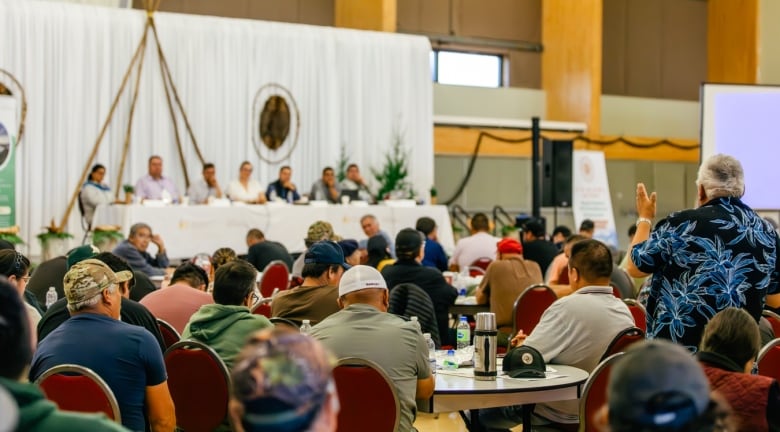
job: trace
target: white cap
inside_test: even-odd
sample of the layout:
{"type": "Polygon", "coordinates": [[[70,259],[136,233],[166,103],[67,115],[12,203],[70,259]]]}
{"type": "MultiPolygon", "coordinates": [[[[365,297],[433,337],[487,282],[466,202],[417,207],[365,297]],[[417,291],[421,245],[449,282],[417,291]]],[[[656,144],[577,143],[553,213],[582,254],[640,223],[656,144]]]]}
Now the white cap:
{"type": "Polygon", "coordinates": [[[372,267],[363,265],[358,265],[352,267],[342,275],[339,285],[339,297],[343,296],[349,293],[365,289],[387,289],[387,284],[379,271],[372,267]]]}

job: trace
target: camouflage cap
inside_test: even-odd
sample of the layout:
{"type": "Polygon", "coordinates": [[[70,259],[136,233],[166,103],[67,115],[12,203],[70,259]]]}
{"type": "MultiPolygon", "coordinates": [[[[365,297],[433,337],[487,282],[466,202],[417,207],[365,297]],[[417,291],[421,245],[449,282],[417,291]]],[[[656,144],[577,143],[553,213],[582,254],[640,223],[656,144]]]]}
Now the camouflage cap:
{"type": "Polygon", "coordinates": [[[334,231],[332,226],[329,222],[323,221],[316,221],[309,227],[307,235],[305,241],[310,244],[318,242],[324,240],[330,240],[334,235],[334,231]]]}
{"type": "Polygon", "coordinates": [[[63,279],[64,291],[68,304],[76,304],[93,298],[111,285],[130,280],[133,276],[132,272],[127,270],[114,273],[108,265],[96,259],[87,259],[73,265],[68,271],[63,279]]]}

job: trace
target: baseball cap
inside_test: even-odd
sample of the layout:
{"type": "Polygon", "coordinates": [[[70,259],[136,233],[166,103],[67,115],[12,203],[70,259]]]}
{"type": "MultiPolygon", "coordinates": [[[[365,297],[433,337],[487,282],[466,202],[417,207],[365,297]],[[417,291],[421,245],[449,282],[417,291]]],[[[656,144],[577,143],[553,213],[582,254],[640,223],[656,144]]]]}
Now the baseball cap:
{"type": "Polygon", "coordinates": [[[133,276],[133,272],[126,270],[115,273],[110,267],[101,261],[94,259],[87,259],[73,265],[65,275],[63,279],[64,291],[68,304],[76,304],[94,297],[111,285],[130,280],[133,276]]]}
{"type": "Polygon", "coordinates": [[[333,228],[331,224],[325,221],[316,221],[309,227],[305,241],[306,243],[310,244],[318,242],[325,240],[330,240],[334,233],[333,228]]]}
{"type": "Polygon", "coordinates": [[[358,241],[351,239],[347,239],[338,242],[339,247],[340,246],[345,257],[352,255],[358,248],[358,241]]]}
{"type": "Polygon", "coordinates": [[[502,369],[507,375],[513,378],[545,378],[545,374],[546,366],[543,357],[540,352],[531,346],[521,345],[510,350],[506,354],[503,360],[502,369]]]}
{"type": "Polygon", "coordinates": [[[397,253],[410,252],[416,251],[422,245],[423,239],[423,235],[421,232],[411,228],[404,228],[396,235],[395,244],[395,249],[397,253]]]}
{"type": "Polygon", "coordinates": [[[497,243],[497,249],[499,253],[505,253],[522,254],[523,250],[522,245],[516,240],[512,238],[505,238],[497,243]]]}
{"type": "Polygon", "coordinates": [[[86,259],[91,258],[101,252],[95,246],[91,245],[83,245],[73,249],[67,254],[67,268],[71,268],[75,264],[86,259]]]}
{"type": "Polygon", "coordinates": [[[345,272],[342,276],[339,283],[339,297],[359,290],[380,288],[387,289],[387,283],[379,271],[371,266],[357,265],[345,272]]]}
{"type": "Polygon", "coordinates": [[[710,403],[710,395],[709,382],[702,369],[691,353],[681,346],[662,340],[655,340],[638,343],[632,346],[626,352],[613,366],[607,389],[609,414],[630,424],[668,428],[672,430],[678,430],[703,413],[710,403]]]}
{"type": "Polygon", "coordinates": [[[346,271],[352,267],[345,262],[343,252],[337,243],[327,240],[314,243],[307,251],[304,260],[304,264],[318,263],[319,264],[337,264],[342,266],[346,271]]]}

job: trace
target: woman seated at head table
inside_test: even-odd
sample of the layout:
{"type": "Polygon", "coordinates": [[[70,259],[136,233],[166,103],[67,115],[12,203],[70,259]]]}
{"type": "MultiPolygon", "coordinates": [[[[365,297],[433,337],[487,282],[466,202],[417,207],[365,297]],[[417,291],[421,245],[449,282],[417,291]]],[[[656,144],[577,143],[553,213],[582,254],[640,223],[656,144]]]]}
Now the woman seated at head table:
{"type": "Polygon", "coordinates": [[[103,182],[106,172],[106,168],[101,164],[95,164],[92,168],[88,176],[87,182],[82,187],[80,193],[80,201],[84,217],[91,226],[96,207],[101,204],[120,203],[128,203],[130,199],[130,195],[126,194],[125,201],[114,200],[113,193],[108,185],[103,182]]]}
{"type": "Polygon", "coordinates": [[[253,170],[252,163],[245,161],[240,165],[239,178],[230,182],[227,189],[226,194],[232,201],[238,201],[250,204],[262,204],[266,202],[266,197],[262,187],[257,180],[250,178],[253,170]]]}

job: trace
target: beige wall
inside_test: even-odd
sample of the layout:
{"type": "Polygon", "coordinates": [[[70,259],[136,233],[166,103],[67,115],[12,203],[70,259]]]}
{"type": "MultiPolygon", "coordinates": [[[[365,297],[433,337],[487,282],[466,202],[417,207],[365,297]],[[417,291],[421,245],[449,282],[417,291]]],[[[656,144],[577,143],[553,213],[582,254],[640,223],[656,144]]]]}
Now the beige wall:
{"type": "Polygon", "coordinates": [[[758,82],[761,84],[773,84],[780,85],[780,24],[780,1],[776,0],[762,0],[759,5],[759,44],[760,48],[759,61],[759,73],[758,82]]]}
{"type": "Polygon", "coordinates": [[[682,139],[699,139],[700,106],[698,102],[663,99],[655,99],[623,96],[601,95],[601,133],[605,135],[619,135],[649,137],[662,137],[682,139]]]}
{"type": "Polygon", "coordinates": [[[530,89],[516,88],[487,88],[434,84],[434,115],[449,115],[517,119],[528,119],[534,116],[543,116],[545,111],[545,96],[543,91],[530,89]]]}

